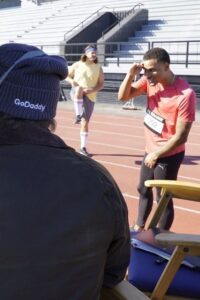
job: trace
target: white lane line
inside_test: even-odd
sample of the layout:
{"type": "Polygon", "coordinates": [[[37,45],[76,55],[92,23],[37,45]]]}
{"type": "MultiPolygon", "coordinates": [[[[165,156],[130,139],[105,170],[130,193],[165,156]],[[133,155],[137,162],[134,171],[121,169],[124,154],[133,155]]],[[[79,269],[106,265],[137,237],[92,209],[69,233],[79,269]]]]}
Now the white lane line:
{"type": "MultiPolygon", "coordinates": [[[[116,149],[121,149],[132,150],[144,153],[144,150],[142,150],[138,148],[126,147],[117,145],[93,142],[89,142],[92,144],[99,145],[103,146],[112,147],[116,149]]],[[[103,164],[112,165],[117,167],[121,167],[129,169],[134,169],[139,170],[140,168],[138,167],[130,166],[122,164],[111,162],[102,160],[94,159],[97,161],[103,164]]],[[[188,179],[188,180],[200,182],[200,178],[189,177],[185,176],[180,176],[179,174],[179,178],[188,179]]],[[[79,139],[74,139],[65,137],[61,137],[65,140],[66,144],[68,141],[79,142],[79,139]]],[[[133,154],[133,156],[137,156],[135,155],[133,154]]],[[[108,154],[109,156],[109,153],[108,154]]]]}
{"type": "Polygon", "coordinates": [[[177,177],[184,179],[191,181],[190,180],[194,181],[192,180],[199,182],[200,182],[200,179],[196,178],[194,178],[186,176],[185,176],[182,175],[177,177]]]}
{"type": "Polygon", "coordinates": [[[122,164],[110,162],[101,160],[95,159],[96,161],[102,164],[112,165],[113,166],[119,167],[122,168],[120,167],[130,169],[140,170],[140,168],[139,167],[129,166],[122,164]]]}
{"type": "MultiPolygon", "coordinates": [[[[95,132],[109,135],[115,135],[124,136],[132,138],[139,138],[144,139],[144,133],[142,130],[142,134],[140,136],[133,134],[129,134],[117,132],[115,130],[115,132],[107,130],[108,131],[93,129],[91,130],[91,134],[95,133],[97,133],[95,132]]],[[[75,130],[80,130],[80,128],[78,127],[75,128],[74,126],[63,125],[59,124],[58,127],[59,128],[63,128],[75,130]]],[[[186,145],[189,145],[200,146],[200,143],[192,143],[188,141],[186,145]]],[[[131,130],[134,131],[134,129],[142,128],[143,130],[143,127],[135,126],[128,126],[133,129],[131,130]]],[[[198,134],[190,132],[190,135],[200,135],[200,134],[198,134]]]]}
{"type": "MultiPolygon", "coordinates": [[[[144,129],[144,126],[140,126],[132,124],[129,125],[125,124],[120,124],[118,123],[114,124],[116,123],[105,122],[91,121],[91,124],[96,124],[109,125],[115,127],[123,127],[130,128],[134,129],[132,128],[137,128],[144,129]]],[[[69,126],[70,128],[70,125],[66,125],[67,128],[69,126]]],[[[58,118],[57,121],[58,123],[58,118]]],[[[61,119],[60,117],[59,119],[61,119]]],[[[61,126],[60,124],[59,126],[61,126]]],[[[63,124],[62,126],[64,126],[63,124]]]]}
{"type": "MultiPolygon", "coordinates": [[[[175,209],[184,211],[196,214],[200,214],[200,211],[198,210],[191,209],[180,206],[174,205],[174,207],[175,209]]],[[[138,201],[138,197],[125,193],[122,193],[125,198],[128,197],[126,198],[137,199],[138,201]]],[[[155,200],[154,203],[155,204],[157,204],[155,200]]]]}
{"type": "MultiPolygon", "coordinates": [[[[111,114],[99,114],[95,112],[95,116],[94,117],[91,121],[92,122],[101,123],[99,124],[104,124],[107,122],[101,121],[96,121],[98,115],[103,115],[104,118],[111,120],[111,119],[116,120],[116,125],[117,123],[117,121],[120,120],[126,121],[128,120],[132,122],[138,121],[141,122],[142,125],[143,121],[143,120],[145,113],[144,111],[143,115],[137,115],[123,116],[111,114]]],[[[60,119],[67,120],[67,116],[65,112],[63,115],[63,111],[59,111],[59,112],[56,117],[58,119],[60,119]],[[60,114],[61,112],[62,116],[60,114]]],[[[196,122],[193,122],[192,128],[200,128],[200,124],[198,121],[194,121],[196,122]]],[[[70,116],[72,119],[74,114],[72,112],[70,115],[70,116]]],[[[114,124],[112,123],[107,123],[110,124],[114,124]]],[[[129,126],[128,124],[127,126],[129,126]]]]}
{"type": "MultiPolygon", "coordinates": [[[[137,128],[144,129],[143,122],[143,120],[141,120],[141,125],[130,124],[126,124],[118,123],[117,120],[114,124],[114,122],[107,122],[91,120],[91,125],[92,123],[96,124],[109,125],[109,126],[120,127],[133,128],[131,129],[137,128]]],[[[195,135],[199,136],[200,134],[200,133],[196,132],[194,132],[191,130],[189,134],[190,135],[195,135]]],[[[66,122],[66,118],[60,117],[58,119],[57,117],[57,122],[60,118],[60,120],[65,120],[66,122]]],[[[196,127],[194,124],[192,128],[199,128],[200,126],[196,125],[196,127]]],[[[60,124],[59,126],[61,126],[60,124]]],[[[62,126],[64,126],[63,124],[62,126]]],[[[67,125],[66,127],[68,127],[67,125]]]]}
{"type": "MultiPolygon", "coordinates": [[[[144,150],[142,150],[138,148],[128,147],[110,144],[100,143],[94,142],[90,142],[90,144],[99,145],[103,146],[112,147],[116,149],[122,149],[131,150],[144,153],[144,150]]],[[[112,165],[117,167],[121,167],[129,169],[135,169],[139,170],[140,169],[139,167],[129,166],[123,164],[115,163],[107,161],[95,159],[97,161],[103,164],[112,165]]],[[[181,176],[179,175],[180,178],[187,179],[193,181],[195,181],[200,182],[200,177],[199,179],[197,178],[189,177],[185,176],[181,176]]],[[[68,141],[79,142],[79,140],[77,139],[68,138],[66,137],[61,137],[65,140],[66,144],[68,141]]],[[[136,156],[134,153],[133,156],[136,156]]],[[[109,156],[109,153],[108,154],[109,156]]]]}
{"type": "MultiPolygon", "coordinates": [[[[136,151],[144,153],[144,147],[141,151],[141,148],[130,147],[124,146],[120,146],[115,144],[111,144],[96,142],[90,141],[90,144],[99,145],[99,146],[103,146],[111,148],[129,150],[136,151]]],[[[66,141],[66,142],[70,141],[74,141],[79,142],[79,140],[77,139],[70,138],[68,137],[62,136],[60,137],[66,141]]],[[[193,145],[200,146],[200,144],[195,144],[187,143],[187,145],[193,145]]],[[[188,155],[189,157],[189,154],[186,153],[186,157],[188,155]]]]}
{"type": "MultiPolygon", "coordinates": [[[[138,148],[128,147],[116,145],[112,144],[102,143],[90,141],[90,144],[98,145],[103,146],[109,147],[112,148],[110,147],[117,149],[117,148],[120,149],[134,150],[140,152],[144,153],[144,150],[142,150],[138,148]]],[[[79,142],[79,139],[75,139],[62,136],[60,137],[66,141],[66,142],[70,141],[79,142]]],[[[109,153],[108,154],[109,156],[109,153]]]]}
{"type": "MultiPolygon", "coordinates": [[[[120,135],[124,137],[124,136],[132,138],[139,138],[144,140],[144,136],[140,135],[134,135],[130,134],[122,133],[117,132],[100,130],[92,129],[91,131],[91,135],[95,134],[93,133],[105,134],[103,135],[107,134],[119,136],[120,135]]],[[[59,128],[62,128],[75,129],[75,130],[78,129],[80,128],[75,128],[70,126],[60,125],[59,124],[59,128]]]]}
{"type": "MultiPolygon", "coordinates": [[[[97,161],[102,164],[112,165],[113,166],[125,168],[130,169],[140,170],[140,167],[128,166],[123,164],[115,163],[107,161],[95,159],[97,161]]],[[[198,178],[188,177],[180,175],[179,174],[178,178],[183,179],[185,179],[193,181],[200,182],[200,179],[198,178]]]]}

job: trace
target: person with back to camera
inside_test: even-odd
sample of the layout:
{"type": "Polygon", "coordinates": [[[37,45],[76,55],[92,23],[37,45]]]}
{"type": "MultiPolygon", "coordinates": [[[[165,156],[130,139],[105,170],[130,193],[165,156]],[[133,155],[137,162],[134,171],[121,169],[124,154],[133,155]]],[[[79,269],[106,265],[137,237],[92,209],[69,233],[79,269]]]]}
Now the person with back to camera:
{"type": "Polygon", "coordinates": [[[69,69],[68,75],[66,79],[72,86],[71,95],[74,105],[76,115],[75,124],[81,123],[80,136],[80,153],[86,156],[91,156],[88,152],[86,147],[88,138],[89,126],[89,122],[93,112],[94,106],[96,100],[96,96],[98,91],[103,88],[104,82],[104,77],[102,68],[98,62],[97,51],[94,45],[88,45],[85,49],[84,53],[79,61],[74,63],[69,69]]]}
{"type": "MultiPolygon", "coordinates": [[[[138,215],[136,223],[131,229],[138,231],[143,230],[147,219],[151,211],[153,203],[153,198],[152,189],[145,187],[144,182],[149,179],[165,179],[176,180],[180,166],[184,158],[185,150],[185,146],[192,124],[195,119],[195,103],[196,99],[194,91],[185,80],[180,77],[175,75],[170,68],[170,57],[167,51],[161,48],[152,48],[144,54],[143,63],[133,63],[120,86],[118,93],[118,100],[127,100],[145,93],[147,94],[147,107],[144,119],[146,145],[144,158],[141,166],[139,183],[138,187],[139,197],[139,202],[138,215]],[[143,68],[145,74],[137,81],[133,83],[133,78],[140,73],[143,68]]],[[[161,218],[159,227],[167,230],[171,227],[174,217],[173,201],[170,199],[169,203],[161,218]]],[[[157,203],[160,198],[160,190],[157,188],[157,203]]]]}
{"type": "Polygon", "coordinates": [[[48,55],[34,46],[12,43],[0,46],[0,180],[1,184],[0,195],[0,296],[0,300],[98,300],[102,286],[111,287],[123,280],[129,262],[130,248],[130,241],[128,224],[127,207],[118,186],[105,168],[96,162],[81,155],[65,144],[63,140],[54,134],[56,109],[60,91],[60,83],[67,75],[67,65],[64,59],[58,56],[48,55]]]}

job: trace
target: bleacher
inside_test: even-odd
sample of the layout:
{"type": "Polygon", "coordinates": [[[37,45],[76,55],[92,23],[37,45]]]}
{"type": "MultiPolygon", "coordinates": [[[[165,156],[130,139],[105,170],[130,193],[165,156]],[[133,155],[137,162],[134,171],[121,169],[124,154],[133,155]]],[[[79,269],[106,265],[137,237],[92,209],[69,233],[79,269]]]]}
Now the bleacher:
{"type": "MultiPolygon", "coordinates": [[[[115,74],[119,74],[121,78],[127,71],[129,66],[132,61],[140,61],[149,44],[163,47],[170,52],[171,61],[178,61],[172,64],[172,68],[176,74],[196,76],[193,83],[197,86],[200,85],[199,79],[200,71],[200,0],[192,0],[189,2],[186,0],[143,0],[140,7],[148,10],[148,23],[143,25],[141,29],[135,32],[134,36],[130,36],[128,40],[121,45],[119,50],[114,52],[112,56],[107,58],[104,70],[108,84],[106,84],[106,90],[112,89],[115,90],[118,83],[115,79],[115,74]],[[186,68],[182,63],[186,58],[186,41],[190,41],[190,63],[186,68]],[[120,57],[120,65],[117,65],[117,56],[120,57]]],[[[0,9],[0,45],[8,42],[29,43],[35,45],[41,48],[49,54],[58,54],[62,55],[60,46],[67,38],[78,30],[82,30],[94,16],[104,12],[128,11],[140,2],[129,0],[123,0],[123,6],[121,0],[95,0],[91,1],[73,0],[40,1],[38,6],[37,1],[25,0],[21,0],[21,7],[4,8],[0,9]]],[[[88,43],[90,38],[88,35],[88,43]]]]}
{"type": "MultiPolygon", "coordinates": [[[[38,6],[30,1],[24,0],[20,8],[4,9],[0,9],[0,44],[11,41],[20,42],[29,42],[31,39],[33,44],[55,43],[59,44],[64,38],[64,34],[75,26],[83,21],[93,13],[103,7],[105,11],[109,10],[113,11],[118,9],[123,10],[130,9],[139,2],[129,0],[125,0],[121,6],[121,0],[100,0],[89,1],[75,0],[71,2],[68,0],[61,0],[45,2],[38,6]]],[[[142,28],[142,30],[137,33],[135,37],[130,37],[130,41],[134,42],[136,46],[143,41],[153,41],[189,39],[199,39],[200,35],[199,31],[200,25],[199,13],[200,9],[200,0],[192,0],[189,2],[186,0],[178,0],[175,2],[172,0],[142,0],[142,7],[148,9],[149,13],[149,23],[142,28]]]]}
{"type": "MultiPolygon", "coordinates": [[[[64,0],[60,0],[56,1],[47,2],[43,4],[38,6],[30,1],[23,1],[21,8],[5,9],[0,10],[0,44],[11,42],[26,43],[30,43],[36,45],[41,45],[48,42],[53,43],[52,32],[49,25],[46,23],[51,23],[52,18],[54,21],[59,14],[69,6],[69,2],[64,0]],[[42,30],[44,27],[48,29],[48,32],[42,30]],[[37,32],[39,28],[39,35],[37,32]]],[[[55,21],[53,27],[57,31],[55,41],[58,45],[60,38],[62,41],[64,33],[60,37],[55,21]]]]}
{"type": "Polygon", "coordinates": [[[183,75],[194,73],[196,75],[200,75],[199,67],[200,57],[200,10],[200,0],[193,0],[189,2],[185,0],[176,0],[178,1],[169,0],[165,1],[153,0],[144,0],[142,2],[144,8],[148,8],[149,19],[147,24],[143,25],[141,30],[136,32],[134,36],[130,37],[127,44],[123,44],[113,57],[107,59],[109,67],[117,69],[116,64],[117,58],[114,56],[120,56],[121,67],[123,63],[124,73],[128,67],[127,62],[134,61],[141,61],[144,52],[148,50],[149,43],[153,46],[160,46],[165,48],[170,54],[171,60],[176,62],[173,67],[176,72],[182,72],[183,75]],[[190,54],[189,58],[191,65],[186,68],[182,65],[186,60],[187,45],[186,41],[190,41],[190,54]]]}
{"type": "MultiPolygon", "coordinates": [[[[61,0],[45,2],[37,6],[34,2],[23,0],[21,8],[11,9],[0,9],[0,44],[9,42],[30,43],[34,45],[41,46],[48,52],[54,53],[58,53],[59,49],[59,45],[64,39],[64,35],[69,32],[77,25],[82,22],[108,3],[104,0],[100,2],[98,1],[86,2],[78,0],[68,1],[70,0],[61,0]],[[53,46],[51,48],[47,45],[53,46]]],[[[120,3],[120,1],[110,1],[111,11],[115,5],[120,3]]],[[[109,10],[109,8],[101,9],[103,10],[109,10]]],[[[130,0],[126,2],[131,4],[130,0]]]]}

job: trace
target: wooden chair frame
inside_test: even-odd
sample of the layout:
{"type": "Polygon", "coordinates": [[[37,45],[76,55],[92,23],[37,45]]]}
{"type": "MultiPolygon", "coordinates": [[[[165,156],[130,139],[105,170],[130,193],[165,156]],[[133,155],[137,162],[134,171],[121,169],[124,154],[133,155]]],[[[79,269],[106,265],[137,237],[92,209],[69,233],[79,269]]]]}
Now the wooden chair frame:
{"type": "MultiPolygon", "coordinates": [[[[183,299],[183,297],[179,297],[169,296],[166,295],[168,288],[180,266],[183,259],[187,255],[200,256],[200,235],[182,234],[163,233],[156,236],[158,243],[164,246],[175,246],[174,251],[155,288],[151,295],[151,300],[174,299],[183,299]]],[[[161,188],[161,198],[159,202],[151,220],[147,228],[149,229],[157,226],[159,220],[171,197],[178,198],[183,200],[187,200],[196,201],[200,202],[200,184],[190,182],[170,180],[147,180],[144,185],[151,188],[156,187],[161,188]]]]}
{"type": "MultiPolygon", "coordinates": [[[[162,246],[173,246],[175,247],[171,257],[159,279],[153,292],[146,295],[142,292],[126,281],[121,282],[113,288],[103,288],[101,295],[100,300],[162,300],[196,300],[194,298],[190,298],[166,295],[167,290],[176,273],[180,266],[182,261],[186,255],[200,256],[200,235],[168,233],[162,233],[157,235],[156,234],[156,239],[162,246]]],[[[166,207],[171,196],[185,200],[200,201],[200,184],[197,184],[188,182],[168,180],[147,180],[144,184],[148,187],[157,187],[161,188],[161,199],[147,228],[149,229],[157,226],[162,213],[166,207]]]]}
{"type": "Polygon", "coordinates": [[[150,300],[144,293],[140,291],[126,280],[125,280],[121,282],[113,288],[103,288],[101,294],[100,300],[150,300]]]}

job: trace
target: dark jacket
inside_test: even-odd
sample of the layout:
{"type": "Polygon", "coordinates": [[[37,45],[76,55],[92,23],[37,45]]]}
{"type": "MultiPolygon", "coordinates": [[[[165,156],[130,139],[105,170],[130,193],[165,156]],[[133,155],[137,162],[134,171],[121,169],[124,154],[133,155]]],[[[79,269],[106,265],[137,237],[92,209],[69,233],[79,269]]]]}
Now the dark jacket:
{"type": "Polygon", "coordinates": [[[129,236],[127,212],[127,208],[122,195],[113,179],[106,169],[93,160],[82,156],[69,147],[58,137],[45,130],[30,127],[25,124],[23,128],[12,130],[8,128],[0,129],[0,300],[98,300],[102,283],[106,286],[113,286],[124,278],[129,259],[129,236]]]}

